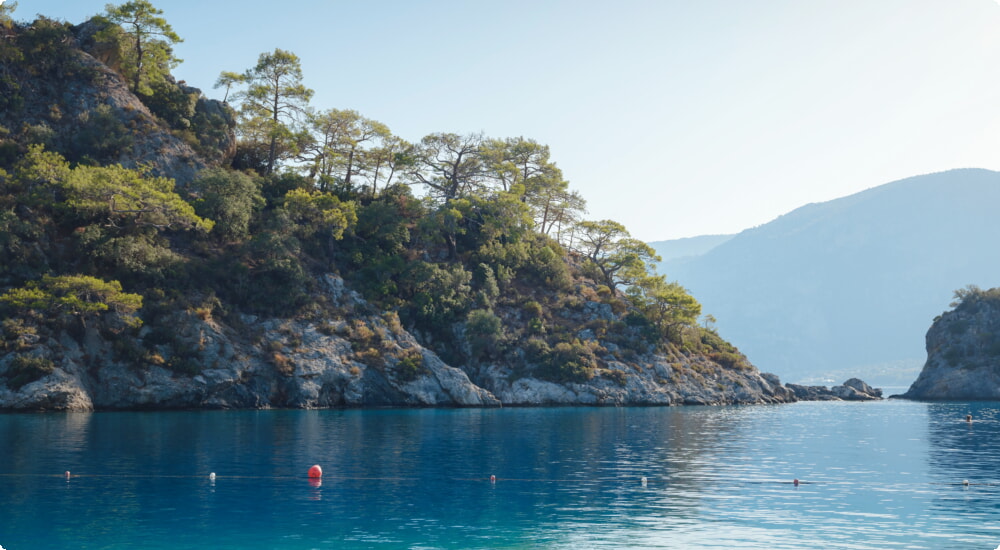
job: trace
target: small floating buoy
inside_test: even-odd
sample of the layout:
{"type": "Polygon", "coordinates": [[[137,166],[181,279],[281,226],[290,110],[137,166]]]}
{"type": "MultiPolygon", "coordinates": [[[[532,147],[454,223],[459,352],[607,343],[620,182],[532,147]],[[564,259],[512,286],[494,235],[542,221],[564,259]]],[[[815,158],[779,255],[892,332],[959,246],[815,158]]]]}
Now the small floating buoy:
{"type": "Polygon", "coordinates": [[[71,475],[71,473],[70,471],[66,471],[64,474],[64,475],[67,480],[70,479],[71,475]]]}
{"type": "Polygon", "coordinates": [[[966,486],[970,485],[969,481],[966,479],[967,480],[963,480],[962,484],[965,486],[966,486]]]}
{"type": "Polygon", "coordinates": [[[213,471],[209,474],[209,478],[211,481],[215,481],[216,477],[216,475],[213,471]]]}
{"type": "Polygon", "coordinates": [[[308,469],[308,477],[313,478],[321,478],[323,474],[322,473],[322,468],[318,465],[314,465],[308,469]]]}
{"type": "Polygon", "coordinates": [[[648,486],[647,485],[647,477],[643,476],[642,478],[641,476],[641,485],[644,487],[648,486]]]}
{"type": "Polygon", "coordinates": [[[798,479],[797,478],[793,480],[793,485],[797,487],[800,483],[798,479]]]}
{"type": "Polygon", "coordinates": [[[491,483],[495,484],[496,482],[496,477],[495,475],[491,475],[490,478],[489,477],[491,483]]]}
{"type": "Polygon", "coordinates": [[[965,418],[966,422],[972,423],[972,416],[971,414],[967,414],[965,418]]]}

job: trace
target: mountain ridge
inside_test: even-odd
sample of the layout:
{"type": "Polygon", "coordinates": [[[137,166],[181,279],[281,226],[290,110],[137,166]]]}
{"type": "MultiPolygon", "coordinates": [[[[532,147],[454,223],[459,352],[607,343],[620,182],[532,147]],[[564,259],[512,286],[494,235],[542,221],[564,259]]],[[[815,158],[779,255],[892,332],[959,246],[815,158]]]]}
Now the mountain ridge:
{"type": "Polygon", "coordinates": [[[992,274],[1000,272],[1000,263],[977,251],[988,250],[989,236],[1000,230],[988,206],[1000,197],[1000,173],[980,168],[963,168],[902,179],[830,201],[805,205],[758,227],[746,230],[700,256],[663,262],[660,269],[700,298],[705,312],[715,315],[719,326],[753,361],[789,380],[812,380],[849,376],[867,376],[879,368],[893,368],[899,375],[884,378],[881,384],[909,382],[919,369],[922,353],[920,338],[931,318],[945,307],[953,290],[972,283],[991,287],[992,274]],[[878,346],[865,343],[872,338],[880,339],[878,346]],[[856,310],[854,320],[844,308],[856,310]],[[901,370],[898,361],[908,363],[901,370]]]}

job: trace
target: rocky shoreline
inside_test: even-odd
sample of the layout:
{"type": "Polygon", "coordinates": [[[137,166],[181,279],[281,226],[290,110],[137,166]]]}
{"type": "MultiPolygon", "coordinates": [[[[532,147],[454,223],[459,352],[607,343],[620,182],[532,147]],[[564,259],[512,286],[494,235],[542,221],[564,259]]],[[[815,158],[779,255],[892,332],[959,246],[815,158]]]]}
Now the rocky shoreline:
{"type": "MultiPolygon", "coordinates": [[[[74,337],[64,332],[32,345],[30,355],[51,362],[52,369],[29,383],[15,384],[15,353],[0,356],[0,411],[53,411],[213,409],[559,406],[653,406],[788,403],[803,400],[842,400],[881,399],[881,392],[856,379],[831,389],[782,384],[777,376],[751,369],[728,369],[705,356],[672,348],[663,353],[642,355],[627,363],[610,359],[602,372],[584,383],[544,381],[500,364],[451,366],[385,315],[373,314],[359,294],[346,288],[340,278],[329,274],[321,280],[328,298],[351,315],[323,322],[240,316],[238,329],[199,312],[181,312],[174,318],[173,349],[186,349],[193,372],[179,372],[155,361],[139,365],[123,358],[130,342],[108,337],[92,328],[74,337]]],[[[140,330],[140,338],[151,339],[154,335],[140,330]]]]}

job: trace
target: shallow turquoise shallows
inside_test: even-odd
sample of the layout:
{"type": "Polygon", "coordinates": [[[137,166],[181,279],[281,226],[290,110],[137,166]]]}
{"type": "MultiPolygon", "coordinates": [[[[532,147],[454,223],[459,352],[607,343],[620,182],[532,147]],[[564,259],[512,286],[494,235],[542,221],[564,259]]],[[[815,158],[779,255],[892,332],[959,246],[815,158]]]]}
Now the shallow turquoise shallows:
{"type": "Polygon", "coordinates": [[[993,549],[1000,545],[1000,403],[930,404],[887,400],[875,403],[804,403],[774,406],[676,408],[191,412],[0,415],[0,546],[7,550],[112,549],[572,548],[781,549],[993,549]],[[323,468],[321,483],[306,477],[314,463],[323,468]]]}

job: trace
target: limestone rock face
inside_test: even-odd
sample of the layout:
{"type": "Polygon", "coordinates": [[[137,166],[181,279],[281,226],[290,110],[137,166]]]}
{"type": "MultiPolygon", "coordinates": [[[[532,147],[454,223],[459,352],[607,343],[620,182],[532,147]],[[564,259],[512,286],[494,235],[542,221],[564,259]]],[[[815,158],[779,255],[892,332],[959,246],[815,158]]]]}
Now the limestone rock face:
{"type": "Polygon", "coordinates": [[[953,310],[937,318],[926,334],[927,361],[917,379],[901,397],[910,399],[929,400],[1000,400],[1000,300],[989,298],[965,300],[953,310]]]}
{"type": "Polygon", "coordinates": [[[499,366],[492,366],[478,380],[506,405],[522,406],[579,405],[616,406],[643,405],[706,405],[782,403],[797,401],[795,395],[781,384],[776,377],[755,370],[736,371],[722,368],[700,356],[689,357],[682,354],[671,355],[649,355],[639,358],[632,363],[612,362],[608,371],[584,383],[555,383],[530,377],[512,379],[509,370],[499,366]]]}
{"type": "Polygon", "coordinates": [[[144,328],[134,342],[90,328],[79,334],[63,333],[30,343],[30,352],[0,354],[0,410],[48,410],[71,411],[153,409],[215,409],[544,406],[647,406],[760,404],[829,399],[857,400],[881,398],[881,392],[854,378],[832,389],[781,384],[777,376],[750,367],[729,369],[700,354],[670,348],[658,354],[639,355],[628,362],[611,360],[588,381],[558,383],[536,378],[505,365],[449,365],[400,326],[394,314],[380,314],[338,277],[328,274],[320,280],[323,297],[345,315],[332,319],[272,319],[243,315],[226,323],[215,320],[208,311],[173,313],[167,337],[144,328]],[[51,372],[20,386],[8,383],[16,377],[15,357],[27,355],[52,362],[51,372]],[[148,350],[142,357],[129,356],[123,349],[148,350]]]}
{"type": "MultiPolygon", "coordinates": [[[[261,319],[245,316],[239,330],[193,313],[181,313],[174,321],[174,340],[191,353],[197,372],[186,373],[147,363],[138,366],[120,359],[113,339],[90,330],[80,339],[65,336],[39,344],[32,354],[50,359],[56,365],[52,373],[14,390],[0,383],[0,410],[61,410],[74,411],[142,409],[320,408],[337,407],[412,406],[492,407],[502,404],[493,394],[472,383],[462,370],[446,365],[436,354],[420,346],[412,335],[393,326],[378,315],[359,315],[351,321],[378,336],[377,353],[358,353],[357,338],[348,322],[340,320],[323,325],[303,320],[261,319]],[[407,356],[416,368],[404,369],[401,365],[407,356]]],[[[365,305],[357,294],[344,289],[341,279],[329,275],[324,279],[327,293],[335,303],[350,310],[363,310],[365,305]]],[[[0,379],[9,379],[15,354],[0,355],[0,379]]],[[[166,347],[160,360],[169,361],[166,347]]]]}

